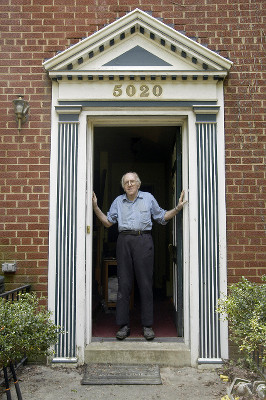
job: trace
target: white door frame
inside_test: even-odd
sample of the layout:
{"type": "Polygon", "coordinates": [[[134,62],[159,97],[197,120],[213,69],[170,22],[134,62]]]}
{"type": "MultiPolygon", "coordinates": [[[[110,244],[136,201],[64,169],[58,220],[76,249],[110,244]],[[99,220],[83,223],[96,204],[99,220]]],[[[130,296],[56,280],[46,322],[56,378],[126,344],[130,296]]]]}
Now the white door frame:
{"type": "MultiPolygon", "coordinates": [[[[91,286],[92,262],[92,228],[93,220],[91,199],[93,176],[93,136],[94,128],[98,126],[128,125],[182,125],[182,152],[183,186],[189,203],[184,207],[183,228],[183,246],[184,256],[183,260],[184,278],[184,342],[190,347],[191,355],[191,365],[196,365],[199,357],[199,292],[198,249],[198,191],[196,113],[190,109],[148,109],[144,107],[136,110],[124,109],[103,110],[93,111],[80,108],[79,123],[78,162],[77,171],[78,179],[77,202],[77,244],[76,255],[77,259],[76,296],[76,360],[69,359],[83,364],[85,346],[91,342],[91,300],[92,290],[91,286]]],[[[220,185],[218,199],[219,203],[220,277],[220,290],[226,293],[226,262],[224,182],[225,178],[224,165],[223,114],[218,112],[217,120],[218,172],[220,185]]],[[[50,238],[49,279],[49,307],[53,312],[56,307],[54,296],[54,276],[55,272],[54,247],[56,231],[54,222],[55,212],[56,185],[51,185],[50,238]]],[[[53,150],[51,154],[51,181],[56,182],[57,158],[57,148],[56,135],[53,136],[52,143],[53,150]]],[[[227,338],[227,324],[222,322],[221,335],[222,358],[226,358],[228,353],[227,338]]],[[[56,127],[58,115],[54,112],[53,123],[56,127]]]]}
{"type": "MultiPolygon", "coordinates": [[[[183,160],[182,158],[183,186],[186,193],[186,198],[188,198],[188,155],[187,151],[188,147],[187,117],[182,112],[178,113],[175,111],[162,111],[158,117],[158,110],[149,111],[147,116],[145,110],[143,110],[136,112],[128,111],[127,116],[123,115],[117,116],[120,114],[115,112],[115,115],[106,117],[102,112],[98,117],[87,114],[88,121],[87,136],[88,145],[87,146],[87,181],[88,179],[87,190],[88,194],[92,193],[93,171],[93,142],[94,128],[98,126],[109,126],[113,125],[118,126],[146,125],[148,126],[159,125],[168,126],[166,125],[182,126],[182,135],[183,139],[182,144],[183,160]]],[[[189,237],[189,207],[184,207],[184,250],[183,248],[184,257],[184,342],[189,345],[190,341],[189,332],[189,306],[190,302],[186,300],[190,298],[189,289],[189,268],[186,267],[190,264],[189,257],[188,239],[189,237]]],[[[92,329],[91,322],[91,296],[92,290],[91,286],[92,266],[91,260],[92,238],[92,234],[86,235],[86,253],[88,262],[86,262],[87,267],[86,276],[86,309],[88,310],[86,313],[86,343],[90,344],[92,339],[91,334],[92,329]]],[[[92,205],[87,203],[87,226],[89,226],[92,233],[92,205]]],[[[196,294],[194,289],[194,294],[196,294]]]]}

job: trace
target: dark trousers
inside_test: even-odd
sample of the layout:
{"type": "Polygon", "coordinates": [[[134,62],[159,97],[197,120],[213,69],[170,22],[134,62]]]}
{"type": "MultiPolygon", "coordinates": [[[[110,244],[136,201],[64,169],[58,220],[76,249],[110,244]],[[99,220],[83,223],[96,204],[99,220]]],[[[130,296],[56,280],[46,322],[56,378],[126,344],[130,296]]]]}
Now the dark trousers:
{"type": "Polygon", "coordinates": [[[153,275],[154,249],[153,240],[151,234],[144,234],[136,236],[132,235],[119,234],[117,242],[117,250],[118,286],[118,290],[116,310],[116,321],[119,326],[129,324],[129,319],[130,297],[135,275],[139,290],[141,303],[141,322],[143,326],[151,326],[153,323],[153,292],[152,288],[153,284],[153,275]]]}

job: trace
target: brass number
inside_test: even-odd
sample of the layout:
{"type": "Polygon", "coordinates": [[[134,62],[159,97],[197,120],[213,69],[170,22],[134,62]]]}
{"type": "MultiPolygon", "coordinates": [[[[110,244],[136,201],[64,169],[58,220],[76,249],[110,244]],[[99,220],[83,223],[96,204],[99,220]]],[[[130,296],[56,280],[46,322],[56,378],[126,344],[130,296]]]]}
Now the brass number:
{"type": "Polygon", "coordinates": [[[122,95],[122,85],[115,85],[113,92],[113,96],[118,97],[122,95]]]}
{"type": "Polygon", "coordinates": [[[142,85],[140,86],[140,90],[141,92],[140,97],[149,97],[149,87],[146,85],[142,85]]]}
{"type": "MultiPolygon", "coordinates": [[[[140,86],[139,91],[140,89],[140,97],[149,97],[150,95],[150,87],[145,84],[140,86]]],[[[126,94],[128,97],[132,97],[136,95],[137,91],[136,86],[131,84],[126,86],[126,94]]],[[[156,97],[160,97],[162,94],[163,90],[161,86],[159,85],[154,85],[152,88],[152,94],[156,97]]],[[[113,95],[114,97],[118,97],[122,96],[123,92],[122,86],[120,83],[119,85],[115,85],[113,91],[113,95]]]]}
{"type": "Polygon", "coordinates": [[[157,97],[161,96],[162,92],[162,87],[159,85],[155,85],[153,88],[153,94],[157,97]]]}
{"type": "Polygon", "coordinates": [[[126,93],[129,97],[133,97],[136,93],[136,89],[134,85],[128,85],[126,88],[126,93]]]}

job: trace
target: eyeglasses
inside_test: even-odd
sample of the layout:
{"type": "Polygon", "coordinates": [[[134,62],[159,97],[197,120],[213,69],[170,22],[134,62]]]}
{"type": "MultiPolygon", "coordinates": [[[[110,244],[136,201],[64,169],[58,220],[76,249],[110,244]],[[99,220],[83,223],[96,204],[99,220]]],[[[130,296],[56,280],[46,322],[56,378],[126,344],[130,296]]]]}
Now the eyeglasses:
{"type": "Polygon", "coordinates": [[[133,185],[136,183],[136,180],[131,180],[124,182],[124,186],[129,186],[130,184],[133,185]]]}

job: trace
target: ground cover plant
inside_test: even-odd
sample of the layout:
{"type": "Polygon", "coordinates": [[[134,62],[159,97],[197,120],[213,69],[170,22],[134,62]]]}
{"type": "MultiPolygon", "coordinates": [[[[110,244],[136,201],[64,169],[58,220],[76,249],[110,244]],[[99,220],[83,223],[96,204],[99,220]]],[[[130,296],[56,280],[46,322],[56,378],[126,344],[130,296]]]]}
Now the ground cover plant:
{"type": "Polygon", "coordinates": [[[251,365],[253,361],[252,355],[256,352],[260,352],[260,365],[265,368],[266,364],[265,344],[266,340],[266,276],[262,276],[262,284],[251,282],[244,277],[237,283],[233,284],[229,287],[229,294],[219,300],[217,311],[222,314],[223,318],[228,319],[230,328],[230,338],[238,347],[246,362],[251,365]]]}
{"type": "Polygon", "coordinates": [[[51,349],[57,342],[60,329],[52,321],[51,314],[44,305],[41,305],[39,300],[35,294],[29,293],[19,295],[19,300],[15,301],[7,300],[0,298],[0,366],[3,370],[5,379],[7,399],[9,397],[9,386],[7,376],[7,367],[10,367],[16,385],[16,389],[18,394],[18,398],[22,398],[20,392],[18,384],[15,376],[14,365],[25,356],[32,359],[38,359],[42,356],[48,356],[53,352],[51,349]]]}

